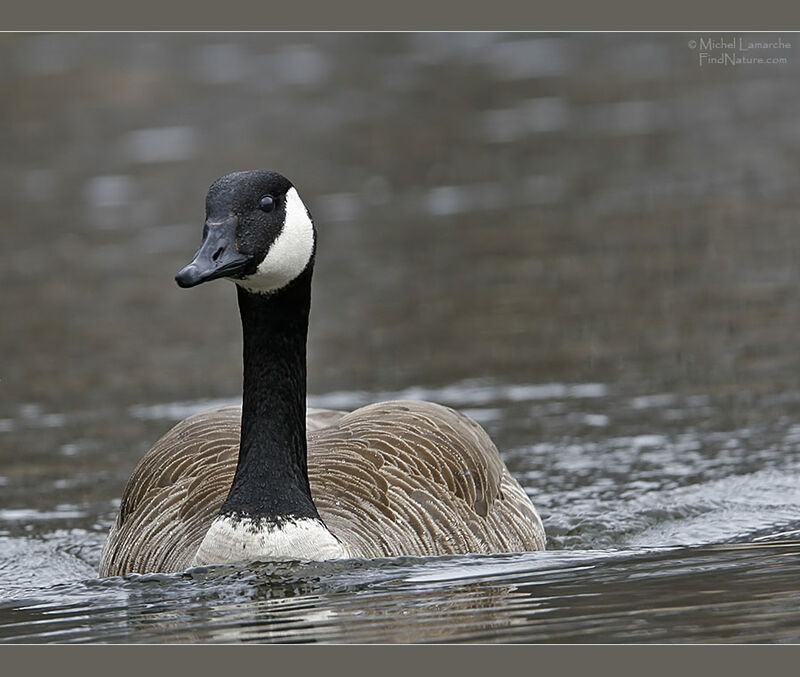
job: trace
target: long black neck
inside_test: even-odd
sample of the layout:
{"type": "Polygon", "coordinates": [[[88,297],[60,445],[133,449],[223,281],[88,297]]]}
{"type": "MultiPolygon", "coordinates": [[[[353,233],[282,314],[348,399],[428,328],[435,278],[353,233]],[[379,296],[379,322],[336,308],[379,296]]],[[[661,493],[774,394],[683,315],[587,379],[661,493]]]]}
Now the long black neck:
{"type": "Polygon", "coordinates": [[[243,400],[240,450],[236,472],[229,494],[219,514],[242,516],[278,523],[288,518],[319,517],[311,497],[307,471],[306,416],[306,348],[313,260],[304,273],[282,290],[268,294],[252,293],[237,285],[239,306],[243,330],[243,400]]]}

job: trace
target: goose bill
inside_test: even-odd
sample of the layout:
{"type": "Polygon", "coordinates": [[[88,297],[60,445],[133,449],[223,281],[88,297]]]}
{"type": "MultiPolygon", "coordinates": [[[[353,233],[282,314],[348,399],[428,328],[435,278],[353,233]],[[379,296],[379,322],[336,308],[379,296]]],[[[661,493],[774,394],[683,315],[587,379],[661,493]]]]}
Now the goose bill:
{"type": "Polygon", "coordinates": [[[175,278],[178,285],[185,288],[192,287],[207,281],[224,277],[234,277],[245,273],[251,262],[251,257],[238,251],[236,245],[236,232],[237,220],[234,216],[221,222],[206,222],[207,230],[202,244],[191,262],[177,273],[175,278]]]}

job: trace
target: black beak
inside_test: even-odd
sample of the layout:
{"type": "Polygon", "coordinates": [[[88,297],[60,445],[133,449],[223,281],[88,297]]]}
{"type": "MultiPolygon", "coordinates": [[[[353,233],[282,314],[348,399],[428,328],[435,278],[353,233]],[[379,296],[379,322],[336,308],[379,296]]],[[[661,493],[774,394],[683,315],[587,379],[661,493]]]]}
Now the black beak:
{"type": "Polygon", "coordinates": [[[250,262],[251,257],[238,252],[236,246],[236,235],[237,219],[234,215],[221,222],[206,222],[207,231],[201,246],[190,263],[177,273],[175,279],[179,286],[185,288],[192,287],[207,281],[223,277],[229,277],[243,272],[250,262]]]}

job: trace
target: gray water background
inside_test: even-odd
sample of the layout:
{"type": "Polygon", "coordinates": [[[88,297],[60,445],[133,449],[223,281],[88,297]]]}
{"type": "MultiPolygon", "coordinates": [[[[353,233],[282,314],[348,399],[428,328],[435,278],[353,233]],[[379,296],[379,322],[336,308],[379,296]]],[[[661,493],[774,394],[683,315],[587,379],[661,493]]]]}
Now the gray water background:
{"type": "Polygon", "coordinates": [[[761,51],[787,63],[701,66],[687,34],[470,34],[57,34],[0,36],[0,561],[0,642],[322,641],[345,642],[800,642],[800,355],[800,183],[800,37],[782,35],[793,47],[761,51]],[[461,408],[485,426],[544,518],[549,552],[508,555],[213,567],[181,574],[96,579],[100,550],[130,471],[147,448],[182,416],[240,398],[240,332],[233,288],[223,281],[186,291],[171,279],[200,243],[205,189],[218,175],[245,168],[273,168],[292,178],[315,218],[320,235],[309,342],[309,404],[344,409],[391,397],[419,397],[461,408]]]}

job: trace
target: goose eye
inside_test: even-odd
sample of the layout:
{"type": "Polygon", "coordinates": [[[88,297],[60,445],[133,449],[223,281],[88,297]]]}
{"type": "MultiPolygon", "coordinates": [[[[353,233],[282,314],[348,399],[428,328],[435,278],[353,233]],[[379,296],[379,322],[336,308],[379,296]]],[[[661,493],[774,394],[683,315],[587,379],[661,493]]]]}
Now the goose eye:
{"type": "Polygon", "coordinates": [[[268,195],[261,198],[259,202],[260,209],[265,212],[268,212],[272,211],[275,205],[275,199],[271,196],[268,195]]]}

